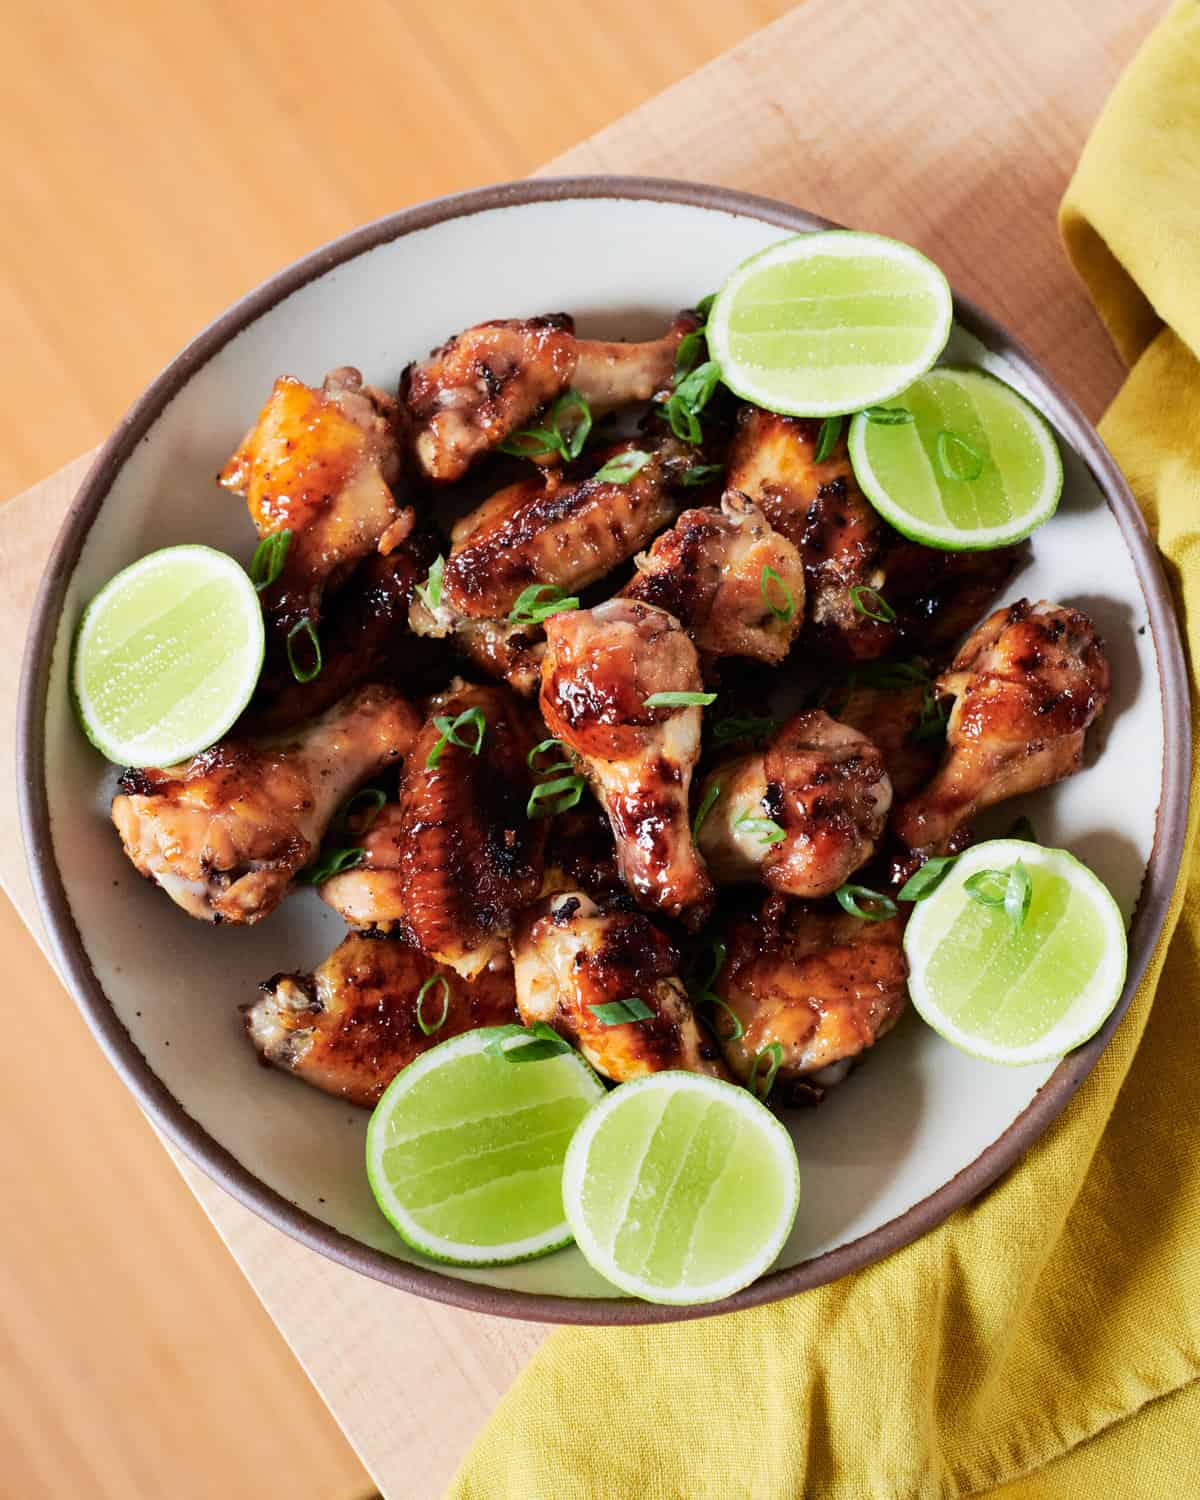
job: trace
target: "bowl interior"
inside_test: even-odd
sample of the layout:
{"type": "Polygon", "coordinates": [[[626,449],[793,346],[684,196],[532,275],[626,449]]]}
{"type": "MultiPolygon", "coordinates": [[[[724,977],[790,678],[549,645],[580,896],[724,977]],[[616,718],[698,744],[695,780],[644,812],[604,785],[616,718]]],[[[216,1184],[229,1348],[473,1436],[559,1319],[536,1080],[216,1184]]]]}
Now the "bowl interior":
{"type": "MultiPolygon", "coordinates": [[[[127,865],[107,815],[117,773],[91,750],[73,721],[67,690],[68,644],[83,605],[115,571],[148,550],[188,541],[206,542],[248,560],[254,542],[243,504],[217,488],[213,479],[281,372],[315,382],[332,366],[353,362],[371,381],[393,387],[403,366],[457,329],[486,318],[570,310],[583,331],[632,338],[660,330],[669,314],[715,288],[734,264],[787,232],[752,215],[694,203],[599,196],[495,207],[430,225],[364,251],[296,289],[226,343],[183,384],[116,475],[69,581],[49,681],[45,752],[52,841],[71,911],[95,976],[148,1066],[196,1124],[260,1182],[316,1220],[389,1257],[415,1260],[374,1207],[362,1165],[366,1116],[256,1063],[237,1013],[267,975],[315,963],[342,938],[342,923],[309,892],[298,896],[253,930],[211,929],[188,918],[127,865]]],[[[820,1108],[791,1117],[803,1182],[803,1208],[779,1265],[788,1267],[848,1243],[904,1214],[963,1170],[1022,1114],[1053,1069],[992,1067],[955,1052],[910,1015],[820,1108]]],[[[992,821],[996,832],[1028,812],[1042,841],[1067,846],[1087,861],[1112,888],[1128,918],[1137,902],[1154,836],[1163,754],[1162,690],[1145,596],[1120,529],[1089,469],[1061,434],[1067,482],[1059,516],[1034,538],[1032,561],[1008,592],[1076,604],[1093,615],[1111,650],[1115,696],[1092,746],[1088,772],[1059,787],[1002,807],[992,821]]],[[[522,1291],[592,1298],[614,1294],[573,1249],[522,1266],[439,1273],[522,1291]]],[[[947,359],[984,365],[1020,388],[1029,384],[1026,369],[956,328],[947,359]]]]}

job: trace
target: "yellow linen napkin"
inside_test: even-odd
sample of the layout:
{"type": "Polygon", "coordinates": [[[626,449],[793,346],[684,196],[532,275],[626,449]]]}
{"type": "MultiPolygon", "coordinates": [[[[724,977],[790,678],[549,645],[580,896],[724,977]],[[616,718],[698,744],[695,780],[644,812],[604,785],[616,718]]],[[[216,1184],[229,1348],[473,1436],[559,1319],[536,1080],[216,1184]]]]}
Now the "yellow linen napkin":
{"type": "MultiPolygon", "coordinates": [[[[904,1500],[949,1500],[983,1494],[1015,1500],[1112,1495],[1122,1500],[1171,1500],[1200,1494],[1200,1195],[1200,1025],[1200,873],[1195,856],[1195,766],[1188,857],[1160,944],[1131,1008],[1094,1071],[1060,1119],[1000,1185],[931,1234],[872,1268],[784,1303],[718,1319],[649,1329],[562,1331],[551,1337],[503,1401],[449,1490],[455,1500],[904,1500]]],[[[1173,11],[1131,66],[1100,120],[1063,205],[1063,237],[1132,373],[1101,428],[1157,535],[1175,589],[1192,661],[1200,658],[1200,3],[1190,0],[1173,11]]]]}

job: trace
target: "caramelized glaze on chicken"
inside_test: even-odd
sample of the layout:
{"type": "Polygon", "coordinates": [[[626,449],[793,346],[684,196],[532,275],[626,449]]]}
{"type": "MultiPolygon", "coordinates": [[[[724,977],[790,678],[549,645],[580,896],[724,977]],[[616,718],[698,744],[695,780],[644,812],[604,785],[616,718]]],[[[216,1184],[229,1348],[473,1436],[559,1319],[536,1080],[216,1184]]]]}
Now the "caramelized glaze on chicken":
{"type": "Polygon", "coordinates": [[[713,987],[744,1028],[738,1039],[728,1039],[732,1025],[716,1023],[729,1067],[740,1080],[748,1081],[763,1050],[778,1042],[783,1053],[776,1082],[783,1098],[819,1097],[823,1087],[840,1080],[851,1060],[889,1031],[901,1014],[907,998],[907,969],[902,946],[902,918],[869,923],[837,910],[816,910],[804,904],[769,898],[761,911],[737,914],[724,932],[728,954],[713,987]]]}
{"type": "Polygon", "coordinates": [[[642,905],[694,923],[702,921],[712,901],[712,887],[692,840],[688,806],[689,786],[700,748],[700,708],[695,706],[647,707],[647,699],[662,692],[699,692],[702,688],[698,657],[691,641],[673,616],[635,600],[613,599],[591,610],[559,614],[546,621],[547,648],[542,671],[541,709],[547,726],[577,757],[615,833],[621,879],[642,905]]]}
{"type": "Polygon", "coordinates": [[[972,633],[938,683],[939,691],[956,699],[948,722],[946,751],[940,769],[927,787],[896,810],[892,830],[919,862],[949,850],[958,833],[982,808],[1060,781],[1081,769],[1086,730],[1105,706],[1109,692],[1109,667],[1104,647],[1090,620],[1078,610],[1049,603],[1022,600],[997,610],[972,633]]]}
{"type": "Polygon", "coordinates": [[[421,470],[434,481],[451,482],[460,479],[474,460],[529,424],[540,410],[573,385],[597,416],[630,402],[648,399],[669,382],[679,341],[698,324],[690,314],[680,314],[663,338],[645,343],[617,343],[576,339],[572,318],[562,313],[521,320],[496,320],[467,329],[433,351],[428,359],[405,370],[400,393],[412,420],[414,456],[421,470]]]}
{"type": "Polygon", "coordinates": [[[889,684],[851,683],[848,691],[834,698],[833,711],[838,721],[865,734],[880,752],[896,800],[907,798],[928,781],[940,758],[944,737],[944,725],[937,708],[939,694],[931,682],[920,680],[898,681],[889,684]]]}
{"type": "Polygon", "coordinates": [[[741,656],[777,665],[785,658],[803,622],[805,578],[801,556],[793,544],[771,528],[759,510],[735,490],[724,495],[721,507],[684,511],[673,528],[660,534],[647,554],[637,558],[637,573],[620,595],[660,607],[678,618],[704,656],[741,656]]]}
{"type": "Polygon", "coordinates": [[[243,924],[257,921],[280,903],[295,873],[314,856],[334,812],[356,787],[409,753],[420,725],[419,718],[394,689],[375,685],[359,690],[318,719],[287,736],[264,740],[225,740],[183,766],[125,772],[111,813],[129,858],[143,875],[153,879],[190,915],[206,920],[243,924]]]}
{"type": "Polygon", "coordinates": [[[700,851],[718,885],[760,880],[774,891],[812,899],[833,892],[871,857],[891,807],[892,791],[879,750],[864,735],[817,709],[793,716],[773,734],[762,751],[754,750],[716,767],[699,788],[700,805],[719,788],[697,835],[700,851]]]}
{"type": "Polygon", "coordinates": [[[469,982],[402,941],[351,934],[311,973],[278,974],[261,986],[264,996],[243,1011],[247,1034],[264,1060],[320,1089],[363,1107],[372,1108],[392,1079],[414,1059],[442,1041],[478,1027],[508,1024],[518,1020],[512,972],[506,959],[469,982]],[[418,1020],[418,1006],[427,1026],[433,1026],[446,1010],[443,1023],[427,1034],[418,1020]],[[422,997],[422,986],[434,979],[422,997]]]}
{"type": "Polygon", "coordinates": [[[680,957],[668,939],[641,912],[602,911],[584,891],[576,890],[551,895],[522,915],[512,944],[518,1003],[524,1023],[545,1022],[574,1044],[603,1076],[619,1082],[666,1069],[684,1069],[726,1078],[718,1047],[694,1015],[685,990],[677,975],[680,957]],[[653,1013],[643,1020],[607,1024],[596,1008],[633,997],[640,999],[653,1013]]]}

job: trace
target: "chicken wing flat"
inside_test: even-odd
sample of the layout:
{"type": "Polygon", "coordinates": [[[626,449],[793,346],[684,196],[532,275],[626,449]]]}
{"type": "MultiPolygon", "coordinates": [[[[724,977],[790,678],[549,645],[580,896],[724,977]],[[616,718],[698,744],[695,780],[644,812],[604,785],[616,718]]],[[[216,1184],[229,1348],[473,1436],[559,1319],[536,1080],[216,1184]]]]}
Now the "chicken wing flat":
{"type": "Polygon", "coordinates": [[[613,599],[591,610],[559,614],[546,621],[547,649],[542,668],[541,708],[548,730],[575,754],[609,820],[614,834],[621,879],[642,905],[696,924],[706,915],[713,897],[712,885],[693,844],[688,811],[689,786],[700,748],[701,713],[695,705],[647,707],[647,699],[662,692],[698,693],[702,686],[697,651],[675,617],[635,600],[613,599]]]}
{"type": "Polygon", "coordinates": [[[796,547],[769,525],[760,511],[737,491],[728,491],[719,507],[684,511],[673,528],[660,534],[648,553],[636,558],[637,574],[620,594],[662,608],[679,619],[704,657],[739,656],[778,665],[787,654],[803,622],[805,578],[802,560],[796,547]]]}
{"type": "Polygon", "coordinates": [[[584,891],[565,891],[547,898],[522,915],[512,942],[518,1005],[525,1024],[543,1021],[573,1043],[601,1075],[619,1082],[666,1069],[684,1069],[727,1078],[718,1047],[694,1015],[683,985],[677,976],[679,956],[669,940],[641,913],[622,911],[603,912],[584,891]],[[607,1024],[603,1006],[636,997],[653,1012],[646,1019],[607,1024]]]}
{"type": "Polygon", "coordinates": [[[1020,601],[997,610],[972,633],[938,683],[939,691],[956,699],[948,722],[946,751],[937,774],[927,787],[895,810],[893,832],[915,858],[899,860],[897,874],[953,847],[952,841],[978,811],[1013,796],[1033,791],[1071,776],[1081,768],[1086,730],[1108,702],[1110,675],[1105,649],[1090,620],[1078,610],[1046,602],[1020,601]]]}
{"type": "Polygon", "coordinates": [[[244,924],[258,921],[280,903],[295,873],[313,857],[335,812],[355,788],[408,753],[420,727],[420,719],[395,689],[374,685],[359,690],[318,719],[289,735],[256,741],[231,739],[214,746],[181,767],[126,771],[112,806],[113,819],[128,855],[139,872],[157,882],[187,913],[204,920],[244,924]]]}
{"type": "Polygon", "coordinates": [[[245,496],[260,539],[287,530],[291,534],[281,574],[263,593],[264,613],[283,633],[302,618],[319,619],[324,590],[335,587],[358,561],[376,549],[386,552],[406,535],[412,524],[412,511],[400,509],[390,488],[401,472],[396,402],[382,391],[362,384],[361,373],[348,367],[330,372],[319,391],[291,377],[279,378],[255,425],[217,477],[224,486],[245,496]]]}
{"type": "Polygon", "coordinates": [[[401,397],[411,418],[415,459],[420,469],[432,480],[449,483],[461,478],[473,461],[530,423],[542,408],[573,385],[597,416],[630,402],[648,399],[671,380],[676,350],[684,335],[699,326],[693,314],[682,313],[662,338],[644,343],[618,343],[577,339],[570,316],[557,314],[521,320],[496,320],[467,329],[433,351],[427,361],[409,366],[401,381],[401,397]]]}
{"type": "MultiPolygon", "coordinates": [[[[902,946],[903,918],[868,923],[840,911],[816,910],[804,904],[770,898],[762,911],[736,914],[724,933],[728,954],[713,987],[744,1028],[738,1038],[721,1040],[732,1073],[747,1082],[762,1051],[777,1042],[783,1051],[777,1078],[784,1098],[819,1097],[824,1087],[840,1080],[852,1060],[895,1025],[907,1000],[907,968],[902,946]]],[[[734,1029],[717,1022],[718,1032],[734,1029]]]]}
{"type": "Polygon", "coordinates": [[[880,750],[862,734],[818,709],[794,715],[771,736],[763,750],[751,751],[716,767],[705,779],[699,794],[701,806],[715,796],[698,832],[699,849],[718,885],[760,881],[774,891],[813,899],[833,892],[871,857],[887,818],[893,795],[880,750]]]}
{"type": "Polygon", "coordinates": [[[908,798],[929,780],[941,756],[945,725],[939,709],[939,696],[936,688],[919,667],[910,668],[919,677],[880,682],[851,681],[847,691],[835,697],[832,706],[837,721],[863,733],[879,749],[896,800],[908,798]]]}
{"type": "Polygon", "coordinates": [[[314,1086],[362,1107],[372,1108],[390,1082],[411,1061],[444,1040],[479,1027],[508,1024],[518,1020],[512,971],[506,962],[484,969],[472,983],[438,967],[434,961],[403,941],[351,934],[311,973],[279,974],[262,984],[263,997],[243,1010],[247,1035],[264,1060],[314,1086]],[[428,1035],[418,1020],[419,1006],[427,1026],[436,1022],[445,1007],[445,1020],[428,1035]]]}

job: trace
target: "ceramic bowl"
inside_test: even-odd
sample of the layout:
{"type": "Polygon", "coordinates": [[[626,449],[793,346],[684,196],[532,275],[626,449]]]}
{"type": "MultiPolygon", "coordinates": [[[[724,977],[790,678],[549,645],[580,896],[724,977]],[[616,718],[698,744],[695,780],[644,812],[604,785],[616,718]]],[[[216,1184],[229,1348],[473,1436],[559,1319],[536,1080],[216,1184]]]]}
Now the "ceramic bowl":
{"type": "Polygon", "coordinates": [[[783,204],[715,188],[641,179],[587,178],[515,183],[416,206],[354,232],[277,275],[207,328],[149,387],[102,450],[63,525],[36,608],[25,664],[19,735],[24,831],[41,908],[62,971],[108,1056],[160,1130],[241,1201],[303,1243],[368,1275],[411,1292],[489,1312],[558,1321],[627,1322],[673,1319],[766,1302],[831,1280],[895,1250],[980,1193],[1044,1131],[1104,1049],[1153,948],[1180,861],[1189,759],[1185,677],[1174,617],[1154,552],[1126,486],[1092,428],[1014,339],[961,298],[947,359],[985,366],[1026,394],[1056,427],[1067,467],[1062,509],[1034,538],[1031,562],[1008,592],[1079,605],[1095,619],[1111,650],[1114,699],[1091,739],[1088,770],[1067,783],[1000,809],[999,828],[1026,811],[1043,841],[1072,848],[1106,880],[1132,924],[1129,980],[1123,1000],[1099,1036],[1056,1065],[1010,1069],[976,1061],[950,1048],[911,1014],[820,1107],[792,1117],[804,1191],[798,1224],[775,1270],[716,1308],[658,1307],[618,1297],[573,1249],[515,1267],[463,1271],[422,1261],[403,1245],[374,1206],[362,1165],[366,1115],[257,1063],[237,1013],[266,975],[312,965],[341,940],[341,922],[309,891],[252,929],[212,929],[189,918],[128,865],[107,815],[116,774],[87,744],[73,719],[67,685],[70,638],[84,604],[114,572],[151,549],[198,540],[247,559],[253,542],[243,505],[216,488],[214,478],[281,372],[317,383],[328,368],[353,362],[371,382],[394,387],[403,366],[454,331],[484,319],[570,309],[584,333],[635,338],[659,331],[671,313],[713,289],[740,260],[786,234],[827,227],[825,221],[783,204]]]}

